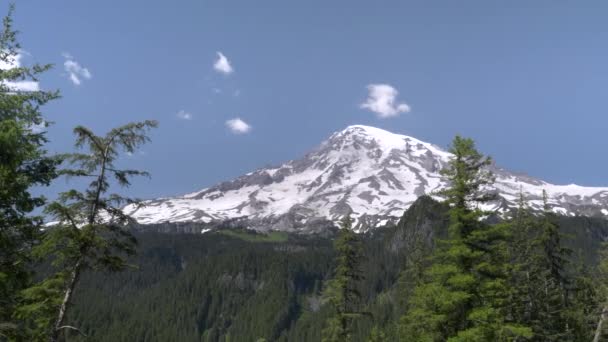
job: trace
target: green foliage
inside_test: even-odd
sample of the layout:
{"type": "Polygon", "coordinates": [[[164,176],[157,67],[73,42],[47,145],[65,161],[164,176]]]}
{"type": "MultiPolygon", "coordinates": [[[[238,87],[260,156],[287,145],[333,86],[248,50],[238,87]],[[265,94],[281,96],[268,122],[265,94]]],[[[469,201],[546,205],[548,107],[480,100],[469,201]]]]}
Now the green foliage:
{"type": "Polygon", "coordinates": [[[56,340],[63,329],[79,329],[64,325],[66,314],[76,285],[82,271],[88,269],[114,271],[121,271],[128,266],[125,256],[135,253],[136,240],[126,227],[136,222],[123,213],[122,206],[126,204],[137,205],[137,201],[115,194],[108,194],[111,176],[119,185],[125,187],[130,185],[130,177],[148,174],[144,172],[135,170],[124,170],[116,168],[115,163],[121,151],[131,153],[148,140],[147,131],[158,124],[152,120],[139,123],[133,123],[113,129],[104,136],[97,136],[84,127],[76,127],[74,131],[76,138],[76,147],[85,149],[87,153],[73,153],[62,157],[76,168],[61,170],[62,174],[72,177],[81,177],[92,179],[87,189],[83,192],[73,189],[60,194],[58,201],[47,206],[46,211],[56,219],[58,223],[46,231],[36,251],[41,257],[51,257],[53,266],[59,271],[23,293],[27,303],[20,310],[20,316],[30,316],[35,323],[32,331],[35,336],[51,335],[51,340],[56,340]]]}
{"type": "MultiPolygon", "coordinates": [[[[208,232],[204,234],[162,234],[148,232],[137,235],[139,253],[129,258],[128,263],[139,266],[132,271],[116,273],[84,271],[78,284],[67,320],[89,337],[73,331],[66,335],[68,341],[203,341],[244,341],[263,338],[269,341],[320,341],[327,321],[336,314],[331,305],[323,304],[322,291],[334,274],[335,252],[330,239],[318,236],[288,235],[287,241],[273,242],[247,241],[237,236],[230,236],[220,232],[208,232]]],[[[369,341],[374,329],[388,341],[407,340],[407,336],[397,329],[400,316],[404,314],[402,272],[408,259],[409,246],[415,243],[418,235],[426,248],[432,249],[434,239],[446,238],[449,218],[444,205],[423,196],[409,208],[397,226],[380,229],[370,234],[358,234],[365,257],[360,265],[364,277],[359,284],[361,294],[360,311],[373,313],[373,319],[353,319],[351,341],[356,342],[369,341]]],[[[572,249],[589,253],[593,257],[586,262],[591,271],[597,248],[587,236],[607,236],[608,226],[606,220],[569,217],[556,217],[562,232],[577,232],[573,238],[563,241],[572,249]]],[[[600,314],[596,309],[593,327],[588,330],[593,331],[600,314]]]]}
{"type": "Polygon", "coordinates": [[[229,229],[220,230],[218,233],[241,239],[245,241],[254,242],[285,242],[288,238],[288,234],[284,232],[274,231],[267,233],[261,233],[249,231],[229,229]]]}
{"type": "Polygon", "coordinates": [[[50,65],[17,66],[18,57],[22,52],[17,39],[17,33],[13,28],[12,14],[15,7],[11,6],[8,13],[3,20],[0,35],[0,62],[6,69],[0,69],[0,339],[4,336],[14,336],[22,322],[15,321],[14,311],[20,300],[19,292],[30,284],[31,279],[28,264],[31,259],[31,247],[37,243],[39,229],[42,223],[41,218],[30,214],[46,202],[42,196],[34,196],[30,191],[33,186],[47,186],[56,176],[57,158],[49,157],[43,147],[46,142],[45,133],[40,131],[46,124],[39,109],[48,102],[59,97],[58,92],[37,90],[27,91],[18,89],[15,83],[23,81],[36,82],[38,77],[50,68],[50,65]]]}
{"type": "Polygon", "coordinates": [[[329,281],[324,294],[326,299],[330,304],[335,314],[327,321],[327,325],[323,332],[323,341],[333,342],[334,341],[350,341],[351,339],[353,320],[363,315],[359,308],[361,303],[361,294],[359,288],[359,283],[363,278],[361,271],[361,264],[363,256],[361,244],[356,234],[352,229],[352,220],[349,216],[345,216],[342,221],[340,230],[334,244],[334,248],[336,252],[336,266],[334,272],[334,277],[329,281]]]}
{"type": "Polygon", "coordinates": [[[300,336],[310,334],[310,341],[319,341],[322,321],[311,327],[297,332],[290,330],[303,312],[324,319],[324,310],[319,307],[321,283],[330,270],[333,253],[329,240],[313,238],[290,237],[289,241],[263,243],[246,241],[219,233],[211,233],[192,235],[143,234],[138,236],[139,253],[131,257],[130,262],[139,266],[136,271],[108,274],[97,272],[85,272],[77,290],[80,295],[75,298],[70,320],[89,337],[85,338],[73,333],[67,336],[69,341],[128,341],[139,340],[162,341],[228,341],[249,341],[263,338],[269,341],[305,340],[300,336]],[[294,337],[286,338],[292,332],[294,337]]]}
{"type": "Polygon", "coordinates": [[[541,217],[536,223],[536,234],[531,241],[535,251],[531,259],[531,270],[529,282],[533,288],[532,299],[531,325],[535,334],[539,339],[548,340],[572,340],[572,321],[568,319],[568,310],[570,303],[568,288],[571,284],[571,278],[566,269],[571,250],[563,245],[562,236],[548,208],[546,194],[543,193],[545,208],[541,217]]]}
{"type": "Polygon", "coordinates": [[[608,334],[606,325],[607,325],[606,321],[608,320],[608,242],[604,242],[599,253],[599,264],[597,268],[597,283],[596,281],[597,288],[596,293],[597,297],[598,309],[599,309],[594,318],[597,323],[594,333],[594,342],[598,342],[608,334]]]}
{"type": "Polygon", "coordinates": [[[508,319],[506,308],[508,301],[507,269],[508,257],[506,240],[508,233],[508,225],[489,225],[481,220],[485,213],[477,208],[477,204],[492,199],[482,192],[484,186],[493,182],[492,175],[484,168],[492,162],[476,150],[473,141],[456,136],[450,151],[454,155],[447,168],[441,172],[449,179],[450,187],[441,193],[449,204],[450,222],[448,239],[441,241],[433,256],[432,264],[426,271],[421,282],[414,291],[410,309],[402,318],[400,326],[401,336],[410,341],[493,341],[512,340],[518,336],[528,337],[532,334],[528,329],[508,319]]]}
{"type": "Polygon", "coordinates": [[[368,340],[368,342],[384,342],[388,341],[386,336],[384,332],[377,326],[374,326],[371,331],[368,340]]]}
{"type": "MultiPolygon", "coordinates": [[[[491,224],[483,220],[484,213],[476,208],[475,203],[487,200],[480,190],[491,181],[491,175],[482,169],[490,162],[475,150],[472,141],[456,137],[451,151],[454,156],[444,174],[449,178],[451,187],[442,193],[450,207],[450,225],[447,240],[441,241],[432,258],[432,262],[423,274],[423,279],[414,290],[407,312],[401,319],[399,332],[407,340],[434,341],[506,341],[526,339],[536,341],[583,341],[591,339],[590,318],[596,310],[597,297],[593,278],[587,268],[571,268],[571,250],[564,242],[564,236],[559,227],[557,217],[550,212],[545,194],[544,212],[538,217],[532,215],[522,194],[518,208],[512,220],[491,224]]],[[[416,280],[416,275],[409,276],[416,280]]]]}
{"type": "Polygon", "coordinates": [[[546,194],[544,194],[544,211],[538,218],[532,215],[522,195],[519,209],[511,223],[513,234],[511,246],[512,259],[511,278],[511,314],[516,320],[532,329],[534,341],[588,341],[591,337],[590,321],[597,306],[594,281],[587,266],[581,263],[576,268],[571,262],[572,249],[565,245],[564,234],[559,230],[558,218],[551,213],[547,204],[546,194]]]}

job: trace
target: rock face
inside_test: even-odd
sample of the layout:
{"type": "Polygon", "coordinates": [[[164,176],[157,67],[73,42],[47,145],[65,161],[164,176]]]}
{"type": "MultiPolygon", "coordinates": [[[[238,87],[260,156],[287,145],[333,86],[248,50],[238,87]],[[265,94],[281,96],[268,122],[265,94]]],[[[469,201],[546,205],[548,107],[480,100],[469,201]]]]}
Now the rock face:
{"type": "MultiPolygon", "coordinates": [[[[143,224],[156,224],[166,222],[206,222],[210,227],[231,226],[244,226],[254,229],[312,232],[326,229],[335,224],[349,212],[355,220],[354,230],[364,231],[383,225],[397,222],[405,210],[421,195],[431,195],[448,185],[439,172],[449,161],[451,154],[434,145],[406,136],[367,126],[355,125],[333,134],[316,149],[300,159],[290,161],[278,167],[260,169],[237,178],[181,197],[163,198],[147,201],[144,208],[125,207],[125,211],[143,224]]],[[[498,198],[485,208],[502,213],[515,206],[521,189],[533,208],[540,209],[542,205],[542,191],[547,190],[550,205],[555,212],[565,215],[608,216],[608,188],[583,187],[575,185],[559,186],[492,166],[496,179],[494,187],[486,190],[498,193],[498,198]]]]}

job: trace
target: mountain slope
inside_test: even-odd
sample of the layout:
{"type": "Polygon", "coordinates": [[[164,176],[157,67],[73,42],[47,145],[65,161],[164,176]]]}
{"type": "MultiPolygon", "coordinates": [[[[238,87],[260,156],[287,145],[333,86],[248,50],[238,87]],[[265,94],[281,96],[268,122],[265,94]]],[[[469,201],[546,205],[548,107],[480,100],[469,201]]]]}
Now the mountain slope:
{"type": "MultiPolygon", "coordinates": [[[[160,234],[147,231],[137,234],[138,252],[128,262],[139,266],[135,271],[113,273],[84,272],[68,319],[86,335],[70,332],[68,341],[124,342],[139,341],[255,341],[264,337],[267,341],[321,341],[320,335],[332,308],[323,304],[322,293],[332,275],[334,255],[332,244],[335,231],[329,229],[327,236],[282,233],[262,234],[253,231],[225,229],[205,234],[160,234]],[[280,235],[282,239],[273,239],[272,235],[280,235]]],[[[373,325],[386,328],[387,341],[399,341],[396,324],[406,308],[404,304],[413,284],[401,276],[411,252],[420,248],[419,239],[423,238],[430,252],[437,238],[446,238],[450,218],[446,206],[423,196],[410,206],[396,226],[360,236],[365,255],[361,267],[363,278],[359,286],[364,302],[363,310],[372,314],[373,319],[356,320],[357,327],[351,341],[367,341],[373,325]]],[[[568,238],[563,242],[589,266],[595,263],[601,242],[608,237],[608,220],[582,217],[558,217],[557,222],[568,238]]]]}
{"type": "MultiPolygon", "coordinates": [[[[179,197],[162,198],[146,202],[146,207],[138,209],[129,206],[125,210],[143,224],[167,222],[204,222],[211,226],[227,222],[260,230],[317,230],[329,227],[350,211],[356,222],[355,229],[362,231],[396,221],[420,195],[434,193],[447,185],[439,171],[448,163],[451,154],[434,145],[406,136],[367,126],[355,125],[333,134],[316,149],[302,158],[290,161],[278,167],[260,169],[230,181],[179,197]]],[[[608,216],[608,188],[583,187],[575,185],[554,185],[540,180],[492,166],[497,179],[493,189],[499,195],[497,200],[488,204],[486,209],[505,211],[514,206],[521,188],[534,209],[542,206],[542,189],[546,190],[553,210],[564,215],[608,216]]]]}

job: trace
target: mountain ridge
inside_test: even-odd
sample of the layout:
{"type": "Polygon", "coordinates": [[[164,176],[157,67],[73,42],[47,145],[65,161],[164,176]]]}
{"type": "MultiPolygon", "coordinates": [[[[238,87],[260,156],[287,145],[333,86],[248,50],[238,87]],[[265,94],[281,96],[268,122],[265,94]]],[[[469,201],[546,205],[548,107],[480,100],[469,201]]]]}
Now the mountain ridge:
{"type": "MultiPolygon", "coordinates": [[[[279,166],[262,168],[225,182],[189,194],[146,201],[144,208],[128,207],[124,210],[142,224],[153,224],[165,222],[199,222],[215,226],[224,221],[258,230],[313,231],[333,226],[345,215],[350,213],[355,220],[354,230],[365,231],[383,225],[396,223],[406,209],[422,194],[432,195],[448,185],[439,172],[449,161],[451,154],[435,145],[415,138],[364,125],[351,125],[345,129],[334,133],[316,148],[299,159],[291,160],[279,166]]],[[[483,209],[505,213],[515,206],[521,189],[533,209],[542,209],[542,189],[547,190],[551,210],[563,215],[608,216],[608,187],[584,187],[576,185],[556,185],[493,165],[489,167],[496,177],[496,182],[489,190],[498,194],[497,200],[484,205],[483,209]]]]}

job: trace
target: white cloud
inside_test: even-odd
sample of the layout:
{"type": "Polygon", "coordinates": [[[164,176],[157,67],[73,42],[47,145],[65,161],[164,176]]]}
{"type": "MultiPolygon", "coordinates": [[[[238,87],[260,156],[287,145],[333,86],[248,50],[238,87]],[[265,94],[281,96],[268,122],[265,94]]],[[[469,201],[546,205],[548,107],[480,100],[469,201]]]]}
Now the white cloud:
{"type": "Polygon", "coordinates": [[[249,132],[252,128],[251,126],[241,119],[240,118],[236,118],[234,119],[228,120],[226,121],[226,125],[230,130],[232,133],[237,134],[244,134],[249,132]]]}
{"type": "MultiPolygon", "coordinates": [[[[21,81],[13,81],[3,80],[2,83],[12,91],[40,91],[39,83],[35,81],[29,81],[25,80],[21,81]]],[[[0,69],[5,70],[21,67],[21,63],[22,53],[18,53],[17,55],[7,57],[10,59],[7,61],[0,61],[0,69]]]]}
{"type": "Polygon", "coordinates": [[[232,73],[234,70],[226,56],[221,53],[222,52],[217,52],[218,57],[213,66],[215,70],[219,72],[227,75],[232,73]]]}
{"type": "Polygon", "coordinates": [[[386,84],[371,84],[367,86],[369,92],[366,101],[360,105],[361,108],[370,110],[375,113],[381,118],[386,118],[396,116],[404,112],[410,112],[411,110],[410,106],[405,103],[397,103],[397,99],[398,91],[390,85],[386,84]]]}
{"type": "Polygon", "coordinates": [[[34,133],[41,133],[45,131],[46,131],[47,125],[44,121],[39,124],[35,124],[30,126],[31,131],[34,133]]]}
{"type": "Polygon", "coordinates": [[[181,110],[175,115],[180,119],[187,120],[191,120],[193,118],[192,114],[183,110],[181,110]]]}
{"type": "Polygon", "coordinates": [[[15,81],[17,82],[9,81],[4,81],[3,83],[11,90],[18,91],[31,92],[38,91],[40,90],[39,83],[34,81],[15,81]]]}
{"type": "Polygon", "coordinates": [[[125,152],[126,156],[130,158],[133,158],[138,156],[144,156],[148,154],[144,151],[141,150],[137,152],[137,154],[130,152],[125,152]]]}
{"type": "Polygon", "coordinates": [[[84,79],[91,79],[92,75],[88,69],[82,66],[74,60],[73,56],[68,53],[64,53],[63,56],[66,59],[64,63],[64,68],[67,73],[70,80],[74,85],[80,85],[84,79]]]}
{"type": "Polygon", "coordinates": [[[22,54],[18,54],[13,56],[7,56],[8,61],[0,60],[0,69],[5,70],[11,69],[14,68],[19,67],[21,66],[21,62],[22,54]]]}

